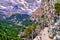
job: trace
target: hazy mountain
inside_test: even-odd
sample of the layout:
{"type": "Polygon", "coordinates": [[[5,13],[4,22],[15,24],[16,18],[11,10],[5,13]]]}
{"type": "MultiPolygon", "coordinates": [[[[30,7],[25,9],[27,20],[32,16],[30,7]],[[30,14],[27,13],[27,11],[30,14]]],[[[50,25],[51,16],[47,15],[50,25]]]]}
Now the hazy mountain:
{"type": "Polygon", "coordinates": [[[22,21],[26,19],[29,19],[31,17],[29,15],[25,14],[14,14],[9,17],[5,19],[7,20],[10,21],[17,23],[22,21]]]}
{"type": "MultiPolygon", "coordinates": [[[[18,13],[22,14],[22,12],[28,12],[30,16],[30,14],[34,14],[33,13],[37,8],[38,10],[39,5],[40,7],[41,0],[0,0],[0,8],[3,9],[7,9],[3,11],[9,10],[8,11],[8,13],[5,14],[8,14],[10,12],[18,12],[18,13]]],[[[12,14],[13,14],[14,13],[12,13],[12,14]]]]}

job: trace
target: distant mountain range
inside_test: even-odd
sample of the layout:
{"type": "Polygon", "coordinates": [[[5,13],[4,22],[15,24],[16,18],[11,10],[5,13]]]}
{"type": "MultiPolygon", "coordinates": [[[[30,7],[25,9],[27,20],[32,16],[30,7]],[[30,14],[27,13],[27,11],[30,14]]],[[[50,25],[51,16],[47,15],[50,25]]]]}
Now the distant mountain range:
{"type": "Polygon", "coordinates": [[[26,19],[29,19],[31,17],[29,15],[25,14],[14,14],[10,16],[11,17],[6,18],[6,20],[14,22],[18,22],[17,23],[26,19]]]}
{"type": "MultiPolygon", "coordinates": [[[[0,9],[3,9],[7,15],[9,13],[6,13],[6,11],[9,12],[18,12],[22,14],[22,12],[27,12],[28,12],[29,16],[30,14],[34,14],[33,13],[37,8],[38,10],[39,5],[40,7],[41,0],[0,0],[0,9]]],[[[13,14],[14,13],[12,13],[12,14],[13,14]]],[[[27,13],[25,13],[25,14],[26,14],[27,13]]]]}
{"type": "Polygon", "coordinates": [[[8,21],[17,22],[22,21],[26,19],[30,19],[31,15],[34,14],[35,10],[39,8],[37,7],[40,7],[41,0],[0,0],[0,19],[6,19],[8,21]]]}
{"type": "Polygon", "coordinates": [[[0,19],[5,19],[6,17],[6,15],[5,15],[3,10],[0,10],[0,19]]]}

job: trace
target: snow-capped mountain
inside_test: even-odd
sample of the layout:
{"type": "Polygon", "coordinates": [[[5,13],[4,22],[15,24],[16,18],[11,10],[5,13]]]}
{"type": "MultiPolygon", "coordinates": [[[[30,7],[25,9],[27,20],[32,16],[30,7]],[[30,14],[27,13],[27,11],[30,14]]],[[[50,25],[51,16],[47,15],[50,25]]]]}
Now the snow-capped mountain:
{"type": "MultiPolygon", "coordinates": [[[[5,9],[5,11],[8,10],[8,11],[4,13],[7,15],[7,14],[10,15],[7,13],[11,12],[15,12],[20,13],[26,12],[25,15],[26,13],[30,15],[37,9],[39,8],[37,7],[40,7],[41,0],[0,0],[0,9],[4,9],[3,10],[5,9]]],[[[14,13],[12,13],[12,14],[13,14],[14,13]]]]}

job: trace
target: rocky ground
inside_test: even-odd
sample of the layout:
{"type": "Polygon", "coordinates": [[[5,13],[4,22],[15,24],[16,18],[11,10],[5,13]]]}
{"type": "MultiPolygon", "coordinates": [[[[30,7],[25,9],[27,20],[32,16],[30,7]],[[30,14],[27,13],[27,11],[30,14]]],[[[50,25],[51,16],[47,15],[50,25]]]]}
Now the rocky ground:
{"type": "Polygon", "coordinates": [[[40,33],[39,35],[34,38],[34,40],[53,40],[48,37],[48,27],[45,27],[40,33]]]}

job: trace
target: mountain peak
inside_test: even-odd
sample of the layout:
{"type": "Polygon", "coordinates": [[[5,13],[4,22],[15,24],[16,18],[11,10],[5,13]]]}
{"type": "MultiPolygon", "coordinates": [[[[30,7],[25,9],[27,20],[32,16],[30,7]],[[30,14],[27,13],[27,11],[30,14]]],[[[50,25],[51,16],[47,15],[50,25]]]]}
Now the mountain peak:
{"type": "MultiPolygon", "coordinates": [[[[23,14],[20,12],[28,12],[29,16],[31,13],[32,15],[34,11],[40,6],[41,0],[3,0],[5,1],[1,0],[0,1],[0,6],[2,6],[2,9],[6,9],[9,11],[5,14],[11,15],[9,14],[12,13],[10,14],[15,14],[13,12],[19,13],[23,14]],[[10,12],[10,13],[9,13],[9,12],[10,12]]],[[[7,10],[5,10],[5,11],[6,11],[7,10]]]]}

